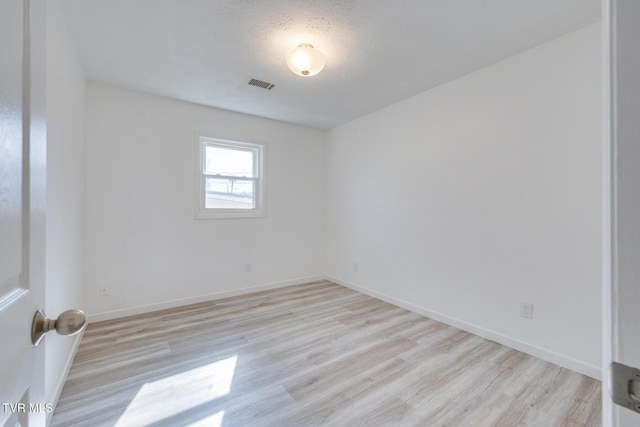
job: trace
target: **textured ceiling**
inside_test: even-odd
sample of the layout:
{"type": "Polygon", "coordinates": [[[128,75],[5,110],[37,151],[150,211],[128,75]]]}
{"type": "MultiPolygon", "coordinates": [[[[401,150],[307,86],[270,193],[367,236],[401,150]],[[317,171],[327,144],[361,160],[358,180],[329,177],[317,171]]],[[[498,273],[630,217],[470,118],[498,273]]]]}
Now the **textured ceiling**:
{"type": "Polygon", "coordinates": [[[330,128],[423,91],[598,20],[600,11],[599,0],[61,0],[67,21],[88,79],[207,105],[325,129],[330,128]],[[294,75],[286,67],[284,54],[302,42],[310,43],[327,55],[327,65],[319,75],[307,78],[294,75]],[[272,82],[276,86],[270,91],[247,85],[251,78],[272,82]]]}

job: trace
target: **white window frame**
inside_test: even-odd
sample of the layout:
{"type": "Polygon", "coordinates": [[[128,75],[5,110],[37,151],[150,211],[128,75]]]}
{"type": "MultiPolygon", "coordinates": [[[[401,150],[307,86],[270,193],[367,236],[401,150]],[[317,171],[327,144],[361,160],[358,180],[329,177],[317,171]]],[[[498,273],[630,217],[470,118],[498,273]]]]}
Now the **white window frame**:
{"type": "Polygon", "coordinates": [[[266,217],[265,198],[265,146],[260,144],[227,140],[197,134],[196,141],[196,165],[195,169],[196,175],[195,183],[196,201],[196,219],[254,218],[266,217]],[[211,176],[223,178],[229,178],[225,175],[213,175],[205,173],[205,150],[207,146],[211,146],[252,152],[254,156],[254,178],[247,178],[255,181],[254,192],[254,209],[219,208],[206,208],[206,177],[211,176]]]}

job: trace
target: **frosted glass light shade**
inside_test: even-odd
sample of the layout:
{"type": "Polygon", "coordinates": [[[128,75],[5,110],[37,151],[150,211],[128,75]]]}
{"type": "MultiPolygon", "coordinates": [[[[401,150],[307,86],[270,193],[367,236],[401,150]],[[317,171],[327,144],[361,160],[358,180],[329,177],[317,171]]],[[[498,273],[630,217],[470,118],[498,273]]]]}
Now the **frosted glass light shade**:
{"type": "Polygon", "coordinates": [[[323,53],[314,48],[311,44],[304,43],[299,45],[298,47],[287,54],[286,59],[287,65],[291,71],[298,75],[307,77],[318,74],[324,67],[326,63],[326,59],[323,53]]]}

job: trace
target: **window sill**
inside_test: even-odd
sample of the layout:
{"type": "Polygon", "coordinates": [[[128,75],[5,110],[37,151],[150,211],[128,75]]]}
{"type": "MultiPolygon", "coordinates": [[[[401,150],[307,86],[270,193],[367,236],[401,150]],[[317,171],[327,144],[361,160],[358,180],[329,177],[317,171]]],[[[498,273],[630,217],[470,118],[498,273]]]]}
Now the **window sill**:
{"type": "Polygon", "coordinates": [[[219,219],[227,219],[250,218],[262,218],[266,217],[266,213],[262,210],[227,210],[219,209],[221,210],[209,211],[202,211],[197,213],[195,217],[196,220],[219,219]]]}

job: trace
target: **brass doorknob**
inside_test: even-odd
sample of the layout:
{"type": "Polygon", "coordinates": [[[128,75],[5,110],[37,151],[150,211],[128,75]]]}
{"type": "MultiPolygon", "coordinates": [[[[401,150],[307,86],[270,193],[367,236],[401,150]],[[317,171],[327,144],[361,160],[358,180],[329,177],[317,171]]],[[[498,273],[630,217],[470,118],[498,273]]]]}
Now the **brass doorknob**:
{"type": "Polygon", "coordinates": [[[48,331],[55,329],[60,335],[73,335],[82,330],[86,323],[86,316],[84,312],[80,310],[68,310],[60,314],[60,316],[56,319],[51,319],[47,318],[43,310],[39,310],[35,313],[32,324],[31,337],[33,345],[38,345],[41,340],[48,331]]]}

